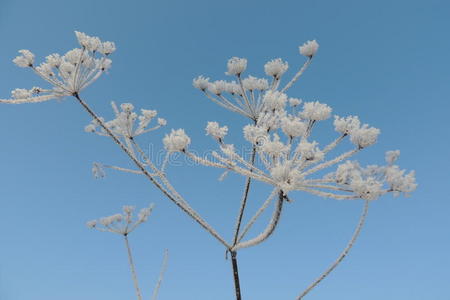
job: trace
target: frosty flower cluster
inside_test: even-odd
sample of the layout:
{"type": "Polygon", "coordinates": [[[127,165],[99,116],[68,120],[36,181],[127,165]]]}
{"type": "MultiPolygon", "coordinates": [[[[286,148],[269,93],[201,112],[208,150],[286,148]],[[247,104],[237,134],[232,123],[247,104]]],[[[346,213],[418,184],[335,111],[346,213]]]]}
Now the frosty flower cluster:
{"type": "Polygon", "coordinates": [[[23,89],[17,89],[12,92],[12,99],[8,100],[1,100],[1,102],[20,103],[25,103],[40,102],[77,94],[95,81],[112,66],[112,62],[109,55],[115,51],[115,44],[112,42],[103,42],[97,37],[92,37],[80,32],[75,32],[81,48],[76,48],[67,52],[63,55],[57,54],[51,54],[47,56],[45,61],[38,65],[35,64],[35,56],[30,50],[19,50],[20,55],[16,57],[13,61],[17,66],[32,69],[39,76],[50,84],[51,88],[47,89],[36,87],[29,90],[23,89]]]}
{"type": "MultiPolygon", "coordinates": [[[[202,164],[231,170],[243,175],[268,183],[285,193],[295,190],[304,191],[321,196],[339,199],[354,199],[359,198],[372,200],[385,193],[391,192],[395,194],[412,192],[416,186],[413,171],[407,174],[397,166],[393,165],[399,154],[394,151],[387,154],[389,165],[384,167],[370,166],[366,169],[353,162],[344,161],[363,149],[376,143],[380,130],[362,123],[357,116],[334,117],[334,127],[339,136],[324,147],[311,138],[312,131],[318,122],[330,119],[332,112],[332,107],[318,101],[305,101],[287,96],[286,90],[292,86],[309,65],[319,47],[317,41],[311,40],[299,47],[300,53],[309,59],[283,88],[280,84],[282,76],[288,71],[288,63],[279,58],[271,60],[264,65],[264,72],[273,79],[270,84],[267,79],[250,76],[243,78],[243,73],[247,66],[247,59],[232,57],[227,64],[227,75],[234,75],[237,79],[229,82],[222,80],[210,82],[209,78],[201,76],[193,80],[194,86],[200,90],[212,101],[232,111],[248,117],[252,122],[243,128],[244,137],[254,148],[259,159],[260,165],[251,164],[235,152],[235,145],[225,143],[225,137],[228,132],[228,126],[221,126],[216,122],[209,122],[206,127],[206,133],[219,142],[220,151],[212,153],[219,163],[199,158],[190,152],[185,153],[202,164]],[[329,153],[347,138],[354,145],[352,149],[328,159],[329,153]],[[317,177],[318,172],[337,165],[337,171],[324,177],[317,177]]],[[[186,152],[186,143],[174,150],[186,152]]],[[[190,141],[183,130],[182,135],[184,141],[190,141]]]]}
{"type": "MultiPolygon", "coordinates": [[[[268,79],[255,77],[250,75],[244,78],[242,75],[247,67],[247,61],[245,58],[231,57],[227,63],[227,75],[235,76],[235,80],[230,81],[218,80],[210,82],[210,79],[204,76],[199,76],[193,80],[194,87],[200,90],[212,101],[227,109],[245,116],[253,120],[257,120],[263,109],[263,101],[269,106],[269,101],[264,97],[271,97],[276,102],[275,95],[268,93],[273,92],[279,89],[281,82],[282,76],[287,72],[289,65],[280,58],[276,58],[269,61],[264,65],[264,70],[271,80],[270,84],[268,79]]],[[[300,47],[300,53],[308,58],[303,67],[297,73],[291,81],[281,90],[283,91],[289,88],[303,73],[317,51],[319,46],[317,42],[315,40],[307,42],[300,47]]],[[[299,104],[295,104],[295,100],[293,100],[294,106],[299,104]]],[[[283,100],[281,98],[278,102],[283,100]]]]}
{"type": "Polygon", "coordinates": [[[137,213],[137,216],[134,216],[135,210],[135,206],[123,206],[122,213],[120,213],[87,222],[86,225],[90,228],[96,229],[100,231],[110,232],[122,235],[127,235],[137,228],[141,224],[147,221],[149,216],[153,209],[154,205],[152,203],[149,207],[143,208],[137,213]]]}
{"type": "MultiPolygon", "coordinates": [[[[113,101],[111,103],[116,118],[112,120],[105,122],[106,127],[117,136],[129,139],[157,129],[167,124],[166,120],[161,118],[156,118],[158,112],[154,110],[141,109],[140,115],[134,111],[134,106],[130,103],[122,103],[119,108],[113,101]],[[156,120],[156,124],[149,127],[149,124],[154,120],[156,120]]],[[[85,131],[94,133],[105,136],[108,135],[102,127],[100,127],[97,121],[93,120],[90,124],[85,127],[85,131]]]]}

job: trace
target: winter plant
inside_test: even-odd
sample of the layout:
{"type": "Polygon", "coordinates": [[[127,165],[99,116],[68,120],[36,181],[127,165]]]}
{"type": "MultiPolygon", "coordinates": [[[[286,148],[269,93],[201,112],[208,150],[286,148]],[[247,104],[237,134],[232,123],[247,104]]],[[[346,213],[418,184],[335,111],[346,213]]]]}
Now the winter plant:
{"type": "MultiPolygon", "coordinates": [[[[134,206],[123,206],[123,213],[116,214],[96,220],[89,221],[86,225],[90,228],[105,232],[110,232],[123,236],[127,252],[130,269],[134,286],[138,300],[143,300],[139,284],[133,257],[128,237],[130,233],[136,229],[141,224],[147,221],[149,216],[153,209],[153,204],[149,207],[141,209],[136,218],[133,215],[135,208],[134,206]]],[[[166,249],[164,256],[163,263],[159,278],[153,292],[152,300],[156,300],[157,298],[162,279],[167,266],[168,252],[166,249]]]]}
{"type": "MultiPolygon", "coordinates": [[[[116,50],[113,42],[102,42],[99,38],[76,32],[80,47],[72,50],[63,55],[53,54],[46,57],[46,61],[37,66],[33,53],[28,50],[20,50],[20,55],[13,60],[16,65],[30,69],[50,84],[50,88],[15,89],[12,93],[12,99],[1,99],[2,103],[15,104],[41,102],[72,95],[94,120],[85,127],[86,131],[111,138],[129,158],[135,167],[127,168],[96,163],[93,168],[94,175],[104,177],[105,167],[144,176],[170,200],[223,245],[231,257],[236,299],[242,299],[238,268],[237,254],[241,249],[255,246],[267,240],[275,231],[287,202],[293,202],[289,192],[301,191],[322,197],[340,200],[362,200],[364,204],[359,222],[348,244],[334,262],[295,299],[302,299],[345,258],[358,236],[366,218],[370,202],[390,192],[395,196],[412,192],[416,187],[414,171],[407,173],[395,164],[400,154],[398,150],[385,152],[386,166],[370,165],[366,167],[348,159],[376,142],[381,130],[362,123],[357,116],[334,116],[334,128],[337,134],[327,145],[321,146],[311,137],[316,124],[331,117],[332,109],[328,105],[318,102],[304,102],[300,99],[290,97],[286,94],[309,66],[317,53],[319,46],[315,40],[307,42],[299,47],[300,54],[307,59],[287,84],[282,84],[282,79],[288,68],[288,63],[277,57],[264,65],[264,71],[269,78],[243,77],[248,61],[243,58],[233,57],[228,61],[226,75],[233,77],[231,81],[218,80],[213,81],[201,75],[193,80],[194,87],[215,103],[246,118],[249,122],[242,130],[244,137],[251,149],[251,157],[248,159],[236,151],[237,147],[227,141],[228,127],[210,121],[206,127],[206,133],[217,142],[217,151],[212,152],[212,157],[201,157],[190,150],[191,140],[183,129],[171,130],[162,140],[167,156],[161,165],[151,160],[135,138],[166,125],[165,119],[156,119],[157,111],[143,109],[137,113],[131,103],[112,104],[114,119],[107,121],[95,113],[86,101],[81,98],[80,93],[95,81],[111,67],[111,54],[116,50]],[[239,174],[246,178],[235,224],[232,239],[228,241],[199,215],[189,203],[177,190],[169,178],[169,156],[178,152],[199,164],[239,174]],[[266,199],[247,223],[243,223],[253,181],[259,181],[273,187],[266,199]],[[247,238],[249,230],[272,202],[274,202],[272,215],[266,227],[256,236],[247,238]],[[341,142],[352,145],[349,151],[331,155],[341,142]]],[[[127,206],[123,215],[114,216],[101,221],[104,230],[122,234],[127,242],[127,235],[138,223],[127,223],[130,210],[127,206]],[[125,220],[125,227],[112,227],[112,223],[125,220]]],[[[133,278],[136,272],[130,259],[133,278]]],[[[136,287],[139,300],[141,294],[136,287]]]]}

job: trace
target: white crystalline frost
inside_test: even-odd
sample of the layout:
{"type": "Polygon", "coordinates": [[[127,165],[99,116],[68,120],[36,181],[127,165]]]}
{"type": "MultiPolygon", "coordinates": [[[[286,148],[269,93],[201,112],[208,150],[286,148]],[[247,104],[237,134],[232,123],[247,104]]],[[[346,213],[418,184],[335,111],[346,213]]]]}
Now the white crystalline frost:
{"type": "Polygon", "coordinates": [[[364,148],[374,144],[377,140],[378,135],[380,134],[380,130],[376,128],[372,127],[368,127],[368,126],[369,125],[365,124],[363,126],[357,129],[352,130],[350,134],[350,138],[351,142],[358,146],[360,148],[364,148]]]}
{"type": "Polygon", "coordinates": [[[387,151],[385,155],[385,159],[388,164],[392,164],[397,160],[400,155],[400,150],[394,150],[392,151],[387,151]]]}
{"type": "Polygon", "coordinates": [[[227,70],[226,74],[229,75],[240,75],[246,69],[247,65],[247,60],[244,58],[233,57],[229,59],[227,65],[227,70]]]}
{"type": "Polygon", "coordinates": [[[218,140],[221,140],[226,136],[228,131],[228,127],[226,126],[220,127],[218,123],[216,122],[208,122],[206,128],[206,134],[211,136],[218,140]]]}
{"type": "Polygon", "coordinates": [[[283,110],[286,104],[287,100],[287,95],[281,92],[277,91],[267,91],[264,95],[263,100],[264,108],[269,111],[276,110],[283,110]]]}
{"type": "Polygon", "coordinates": [[[286,72],[288,68],[288,64],[287,62],[283,62],[281,58],[277,58],[270,61],[265,64],[264,67],[265,72],[268,76],[272,76],[278,79],[286,72]]]}
{"type": "Polygon", "coordinates": [[[304,103],[303,110],[300,114],[302,118],[311,120],[315,121],[324,120],[329,118],[332,110],[328,105],[320,103],[317,101],[315,102],[308,102],[304,103]]]}
{"type": "Polygon", "coordinates": [[[30,51],[25,49],[17,51],[22,54],[13,59],[13,61],[17,66],[22,67],[29,67],[33,65],[34,61],[34,54],[30,51]]]}
{"type": "Polygon", "coordinates": [[[299,48],[300,54],[305,55],[303,56],[311,57],[315,55],[319,47],[319,44],[315,41],[317,40],[310,40],[312,41],[308,41],[301,46],[299,48]]]}
{"type": "Polygon", "coordinates": [[[301,136],[305,133],[307,125],[298,118],[293,118],[291,119],[286,117],[282,120],[281,124],[281,128],[282,130],[287,136],[292,137],[297,137],[301,136]]]}
{"type": "Polygon", "coordinates": [[[170,152],[176,152],[185,150],[186,148],[190,143],[190,138],[186,135],[184,130],[182,129],[174,130],[172,129],[171,133],[167,135],[163,138],[163,143],[165,147],[166,150],[170,152]]]}
{"type": "Polygon", "coordinates": [[[345,118],[343,117],[335,116],[334,124],[335,128],[336,131],[343,134],[349,134],[356,129],[359,129],[360,125],[359,117],[355,116],[349,116],[345,118]]]}
{"type": "Polygon", "coordinates": [[[210,79],[203,76],[196,77],[198,78],[193,79],[193,85],[194,87],[203,91],[205,91],[208,87],[210,83],[209,80],[210,79]]]}
{"type": "Polygon", "coordinates": [[[244,138],[251,143],[255,145],[259,143],[261,143],[267,140],[267,129],[258,126],[252,125],[246,125],[243,129],[244,134],[244,138]]]}

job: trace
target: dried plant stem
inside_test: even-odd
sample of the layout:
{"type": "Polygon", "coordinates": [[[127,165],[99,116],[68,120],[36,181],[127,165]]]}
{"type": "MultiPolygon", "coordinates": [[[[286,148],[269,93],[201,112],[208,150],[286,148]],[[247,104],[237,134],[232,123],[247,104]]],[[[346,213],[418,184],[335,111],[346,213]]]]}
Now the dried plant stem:
{"type": "Polygon", "coordinates": [[[280,91],[284,93],[288,89],[295,83],[304,72],[311,63],[312,59],[312,57],[310,57],[304,64],[301,68],[295,75],[291,80],[291,81],[280,91]]]}
{"type": "MultiPolygon", "coordinates": [[[[243,195],[239,212],[238,217],[236,222],[235,231],[233,239],[233,246],[237,244],[238,240],[239,233],[242,221],[243,216],[247,201],[251,183],[251,178],[247,177],[243,195]]],[[[256,154],[256,148],[254,147],[253,146],[251,160],[251,165],[253,166],[255,160],[256,154]]]]}
{"type": "Polygon", "coordinates": [[[74,96],[82,106],[91,116],[105,131],[113,140],[129,157],[133,162],[152,183],[168,198],[205,229],[228,249],[231,247],[215,230],[192,209],[186,202],[178,200],[173,196],[158,182],[154,178],[129,150],[127,148],[111,131],[105,124],[87,104],[87,103],[82,100],[76,92],[73,96],[74,96]]]}
{"type": "Polygon", "coordinates": [[[162,264],[158,280],[153,292],[152,299],[153,300],[157,300],[159,290],[164,276],[164,274],[167,268],[168,258],[168,251],[167,248],[164,252],[164,255],[162,264]]]}
{"type": "Polygon", "coordinates": [[[240,284],[238,268],[237,257],[237,252],[235,251],[230,251],[231,256],[231,260],[233,272],[234,281],[235,289],[236,300],[240,300],[242,299],[241,295],[240,284]]]}
{"type": "Polygon", "coordinates": [[[230,251],[236,251],[240,249],[254,246],[261,243],[267,239],[273,233],[277,226],[281,215],[283,204],[285,197],[282,191],[280,189],[278,201],[276,202],[275,209],[273,213],[272,217],[269,223],[265,229],[261,234],[254,238],[250,240],[238,243],[230,251]]]}
{"type": "Polygon", "coordinates": [[[140,300],[142,300],[142,295],[140,290],[139,287],[137,276],[134,264],[130,246],[128,240],[127,234],[124,234],[124,239],[127,250],[128,255],[128,259],[132,276],[133,281],[135,290],[137,295],[137,299],[140,300]]]}
{"type": "Polygon", "coordinates": [[[304,290],[296,300],[300,300],[312,290],[316,286],[332,272],[337,266],[347,255],[354,244],[359,235],[364,224],[367,216],[369,205],[369,200],[366,200],[364,206],[362,213],[359,220],[358,224],[352,237],[346,247],[340,255],[321,276],[318,277],[309,287],[304,290]]]}

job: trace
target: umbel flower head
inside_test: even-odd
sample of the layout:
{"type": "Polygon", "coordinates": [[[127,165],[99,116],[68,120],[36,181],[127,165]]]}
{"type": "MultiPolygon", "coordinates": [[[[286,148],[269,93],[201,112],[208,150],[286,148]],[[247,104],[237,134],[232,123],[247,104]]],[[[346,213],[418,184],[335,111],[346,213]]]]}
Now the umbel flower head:
{"type": "MultiPolygon", "coordinates": [[[[119,110],[115,102],[111,102],[111,105],[115,114],[115,118],[109,121],[105,122],[106,127],[119,138],[130,139],[148,132],[154,131],[167,124],[166,120],[161,118],[156,119],[157,111],[153,110],[141,109],[140,115],[134,111],[134,106],[130,103],[122,103],[119,110]],[[157,124],[151,127],[148,126],[155,118],[157,124]]],[[[104,129],[100,127],[97,121],[95,119],[85,127],[85,131],[95,133],[104,136],[108,136],[104,129]]]]}
{"type": "MultiPolygon", "coordinates": [[[[319,46],[317,42],[314,40],[307,42],[300,47],[300,53],[309,58],[306,62],[288,83],[282,89],[280,86],[282,76],[287,72],[289,65],[280,58],[273,59],[267,62],[264,66],[264,70],[269,79],[252,76],[245,78],[242,75],[247,67],[247,60],[244,58],[233,57],[228,60],[227,65],[227,75],[235,76],[235,80],[231,81],[217,80],[212,82],[208,77],[200,76],[193,80],[193,86],[201,91],[211,100],[217,104],[231,111],[238,113],[255,121],[260,117],[264,109],[263,104],[265,98],[269,97],[275,93],[283,93],[294,84],[303,73],[309,65],[319,46]]],[[[293,99],[292,104],[294,106],[300,104],[297,99],[293,99]]]]}
{"type": "Polygon", "coordinates": [[[133,231],[141,224],[147,221],[149,216],[153,209],[154,205],[152,204],[148,207],[142,208],[136,216],[133,215],[135,211],[135,206],[123,206],[122,211],[124,212],[101,218],[98,220],[93,220],[86,223],[87,227],[101,231],[114,233],[122,235],[127,235],[133,231]]]}
{"type": "Polygon", "coordinates": [[[12,92],[12,99],[0,99],[0,102],[7,103],[27,103],[40,102],[77,94],[94,82],[111,67],[112,62],[109,56],[116,50],[114,42],[103,42],[97,37],[92,37],[77,31],[75,33],[81,47],[70,50],[65,55],[55,54],[51,54],[47,56],[45,61],[38,65],[35,64],[35,56],[30,50],[19,50],[20,55],[12,60],[18,66],[24,68],[29,68],[39,76],[50,84],[51,87],[47,89],[36,87],[29,90],[23,89],[17,89],[12,92]]]}

